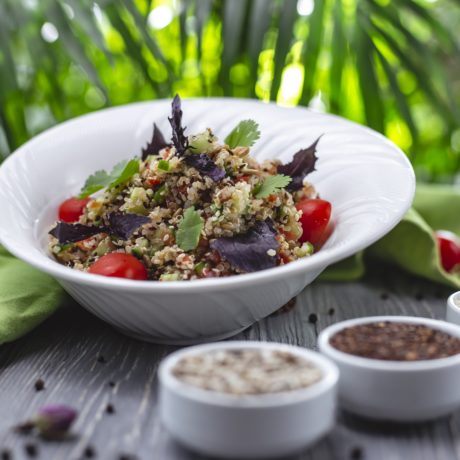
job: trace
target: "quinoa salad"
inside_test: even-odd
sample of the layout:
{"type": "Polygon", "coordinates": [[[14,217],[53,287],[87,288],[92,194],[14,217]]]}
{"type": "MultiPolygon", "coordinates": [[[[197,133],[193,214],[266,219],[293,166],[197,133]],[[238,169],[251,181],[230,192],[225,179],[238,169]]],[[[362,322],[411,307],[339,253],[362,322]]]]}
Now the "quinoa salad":
{"type": "Polygon", "coordinates": [[[58,220],[49,232],[49,249],[56,261],[71,268],[95,274],[142,280],[170,281],[220,277],[252,272],[286,264],[301,258],[311,256],[324,240],[331,213],[330,203],[319,198],[313,186],[303,179],[315,169],[317,140],[310,146],[297,152],[290,163],[284,164],[277,160],[259,162],[250,156],[250,149],[260,136],[258,125],[252,120],[242,120],[221,142],[210,128],[201,133],[186,136],[182,121],[181,101],[178,95],[173,99],[171,116],[172,140],[168,142],[155,123],[152,138],[138,157],[115,165],[111,171],[97,171],[87,179],[78,196],[67,199],[59,207],[58,220]]]}

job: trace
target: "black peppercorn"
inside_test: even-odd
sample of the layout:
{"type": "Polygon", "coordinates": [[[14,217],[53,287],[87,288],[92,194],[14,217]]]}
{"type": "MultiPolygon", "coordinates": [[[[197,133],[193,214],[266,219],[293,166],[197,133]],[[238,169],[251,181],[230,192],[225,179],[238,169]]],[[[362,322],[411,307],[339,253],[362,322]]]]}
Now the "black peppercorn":
{"type": "Polygon", "coordinates": [[[36,457],[38,454],[38,449],[36,445],[32,443],[28,443],[24,446],[26,454],[30,457],[36,457]]]}
{"type": "Polygon", "coordinates": [[[317,314],[313,313],[311,313],[308,318],[308,321],[313,324],[316,324],[318,320],[318,318],[317,314]]]}
{"type": "Polygon", "coordinates": [[[106,409],[106,413],[110,414],[114,414],[115,413],[115,409],[113,405],[109,403],[108,405],[107,403],[106,409]]]}
{"type": "Polygon", "coordinates": [[[41,379],[37,379],[34,385],[35,390],[38,392],[38,391],[42,391],[45,387],[45,382],[41,379]]]}

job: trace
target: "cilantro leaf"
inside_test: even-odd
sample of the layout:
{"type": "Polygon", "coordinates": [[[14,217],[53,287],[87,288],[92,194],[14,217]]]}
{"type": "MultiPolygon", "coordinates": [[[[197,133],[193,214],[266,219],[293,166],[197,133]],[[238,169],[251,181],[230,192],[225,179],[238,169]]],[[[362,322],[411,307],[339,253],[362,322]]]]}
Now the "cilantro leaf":
{"type": "Polygon", "coordinates": [[[204,226],[203,220],[197,211],[192,207],[188,207],[184,213],[183,220],[179,223],[176,235],[176,241],[179,247],[185,251],[193,250],[197,247],[201,232],[204,226]]]}
{"type": "Polygon", "coordinates": [[[97,170],[94,174],[89,176],[86,181],[79,195],[79,199],[85,198],[102,189],[109,185],[111,181],[111,177],[106,171],[102,170],[97,170]]]}
{"type": "Polygon", "coordinates": [[[126,162],[121,162],[114,167],[111,173],[112,181],[109,185],[109,188],[113,188],[126,182],[135,174],[139,172],[139,161],[135,159],[126,162]]]}
{"type": "Polygon", "coordinates": [[[264,180],[257,188],[255,192],[255,198],[263,198],[267,197],[272,194],[277,193],[281,189],[286,187],[292,180],[289,176],[282,175],[278,175],[270,176],[264,179],[264,180]]]}
{"type": "Polygon", "coordinates": [[[239,147],[250,147],[259,139],[260,135],[259,126],[254,120],[249,119],[242,121],[232,130],[230,134],[226,137],[224,142],[231,148],[239,147]]]}
{"type": "Polygon", "coordinates": [[[79,195],[79,198],[85,198],[107,187],[112,188],[126,182],[135,174],[139,171],[139,161],[134,159],[129,161],[124,160],[115,165],[110,174],[103,170],[97,170],[94,174],[89,176],[84,185],[79,195]]]}

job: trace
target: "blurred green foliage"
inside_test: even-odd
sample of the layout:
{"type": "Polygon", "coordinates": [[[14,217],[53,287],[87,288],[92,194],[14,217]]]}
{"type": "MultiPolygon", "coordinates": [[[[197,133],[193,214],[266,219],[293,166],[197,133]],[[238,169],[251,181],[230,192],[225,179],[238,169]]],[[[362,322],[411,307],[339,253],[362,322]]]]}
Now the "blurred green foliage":
{"type": "Polygon", "coordinates": [[[385,133],[409,155],[419,175],[428,180],[449,180],[460,168],[460,45],[457,30],[460,19],[460,2],[454,0],[105,0],[0,0],[0,151],[4,156],[35,134],[56,123],[92,110],[139,100],[169,97],[178,92],[183,96],[220,96],[253,97],[286,105],[300,104],[345,116],[385,133]]]}

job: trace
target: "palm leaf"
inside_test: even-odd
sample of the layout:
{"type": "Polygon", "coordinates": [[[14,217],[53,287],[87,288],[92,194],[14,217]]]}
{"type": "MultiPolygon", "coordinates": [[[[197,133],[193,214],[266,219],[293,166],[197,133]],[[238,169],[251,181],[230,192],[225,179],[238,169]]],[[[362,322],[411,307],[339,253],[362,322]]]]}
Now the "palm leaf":
{"type": "Polygon", "coordinates": [[[276,43],[274,58],[274,66],[273,77],[270,92],[270,100],[276,100],[281,82],[282,75],[286,61],[287,54],[292,44],[293,30],[294,24],[297,18],[297,0],[284,0],[281,4],[281,9],[279,21],[279,31],[276,43]]]}
{"type": "Polygon", "coordinates": [[[450,126],[455,122],[449,108],[443,99],[439,95],[433,86],[429,74],[427,74],[423,61],[421,62],[417,61],[413,54],[403,50],[397,40],[375,23],[371,21],[371,28],[380,35],[388,45],[393,53],[398,57],[402,67],[404,67],[415,77],[420,88],[429,100],[433,106],[447,120],[450,126]]]}
{"type": "Polygon", "coordinates": [[[222,85],[225,95],[231,95],[231,86],[229,74],[232,66],[237,60],[240,44],[240,40],[244,26],[244,19],[247,6],[247,0],[225,0],[223,4],[222,42],[223,46],[221,68],[219,79],[222,85]]]}
{"type": "MultiPolygon", "coordinates": [[[[257,79],[258,63],[260,54],[263,49],[264,37],[269,27],[273,6],[273,2],[270,0],[253,0],[250,5],[251,7],[249,19],[249,29],[251,32],[248,37],[247,50],[249,61],[249,65],[252,77],[255,81],[257,79]]],[[[255,87],[253,84],[252,95],[255,95],[255,87]]]]}
{"type": "Polygon", "coordinates": [[[187,32],[186,23],[188,11],[191,4],[191,0],[181,0],[179,3],[179,34],[180,44],[181,58],[184,62],[186,58],[186,48],[188,36],[187,32]]]}
{"type": "Polygon", "coordinates": [[[407,124],[415,145],[418,143],[418,139],[419,133],[413,118],[411,110],[408,102],[398,83],[396,72],[392,67],[388,61],[378,49],[379,48],[374,47],[374,51],[379,60],[386,75],[387,79],[392,91],[392,94],[395,98],[400,113],[407,124]]]}
{"type": "Polygon", "coordinates": [[[340,113],[342,102],[342,80],[343,70],[347,52],[347,42],[344,29],[344,23],[342,3],[342,0],[337,0],[334,5],[333,10],[333,30],[331,48],[331,66],[329,76],[329,92],[330,110],[334,113],[340,113]]]}
{"type": "MultiPolygon", "coordinates": [[[[178,88],[187,88],[187,94],[222,94],[255,97],[256,81],[268,88],[271,80],[270,98],[276,100],[286,66],[295,58],[304,68],[304,78],[299,89],[302,104],[307,105],[318,90],[322,92],[329,111],[350,116],[383,132],[396,114],[404,120],[414,140],[413,150],[421,152],[414,161],[425,161],[428,168],[438,167],[451,172],[457,161],[430,157],[430,153],[451,152],[449,138],[460,122],[458,103],[460,99],[460,45],[449,15],[453,12],[460,14],[460,3],[445,0],[430,4],[425,0],[397,0],[383,2],[378,0],[317,0],[308,19],[297,15],[297,0],[179,0],[179,16],[161,30],[152,30],[148,22],[150,12],[159,2],[152,0],[97,0],[102,20],[94,15],[92,0],[45,0],[34,3],[16,0],[1,0],[0,5],[0,134],[13,150],[37,130],[46,126],[35,124],[33,114],[47,113],[47,124],[87,112],[90,108],[86,95],[94,84],[117,104],[145,98],[170,96],[178,88]],[[433,111],[442,122],[442,129],[422,136],[423,121],[418,107],[433,111]],[[59,39],[52,44],[40,39],[41,28],[49,20],[59,30],[59,39]],[[189,18],[195,21],[196,51],[189,46],[193,40],[187,27],[189,18]],[[402,82],[408,74],[417,83],[409,92],[402,82]],[[428,36],[419,34],[414,20],[429,32],[428,36]],[[350,103],[344,97],[351,89],[355,99],[350,103]],[[74,93],[69,80],[76,80],[78,92],[74,93]],[[195,60],[192,66],[181,63],[195,60]]],[[[3,140],[0,149],[6,150],[3,140]]]]}
{"type": "MultiPolygon", "coordinates": [[[[357,27],[355,33],[354,41],[356,52],[356,61],[362,96],[367,124],[371,127],[383,133],[385,126],[384,111],[380,86],[378,81],[374,57],[372,40],[364,28],[357,27]]],[[[358,10],[358,24],[362,25],[366,18],[362,11],[358,10]]]]}
{"type": "Polygon", "coordinates": [[[90,38],[93,43],[104,53],[108,61],[113,65],[113,57],[109,50],[108,50],[103,36],[96,21],[94,14],[92,12],[92,4],[85,0],[72,2],[72,8],[75,14],[75,23],[83,30],[85,38],[90,38]]]}
{"type": "Polygon", "coordinates": [[[373,0],[367,0],[374,11],[387,20],[402,36],[415,56],[423,56],[424,65],[430,72],[429,78],[433,81],[439,80],[438,87],[446,90],[447,94],[446,100],[450,103],[450,110],[458,120],[458,110],[455,102],[450,83],[446,75],[442,70],[442,65],[435,53],[431,52],[430,48],[427,43],[424,43],[416,38],[404,25],[401,21],[397,10],[394,5],[390,4],[385,7],[381,6],[373,0]]]}
{"type": "Polygon", "coordinates": [[[301,103],[307,105],[313,95],[314,89],[313,87],[318,59],[321,49],[324,26],[324,19],[323,21],[327,0],[315,2],[313,11],[310,17],[309,24],[309,32],[307,40],[303,47],[302,56],[302,62],[304,63],[305,73],[304,81],[302,90],[301,103]]]}
{"type": "Polygon", "coordinates": [[[143,19],[141,15],[132,0],[121,0],[130,14],[138,31],[139,31],[142,37],[144,43],[147,47],[155,59],[159,60],[166,68],[168,72],[168,78],[171,83],[172,81],[173,69],[169,62],[166,59],[160,47],[154,38],[149,34],[148,29],[144,25],[143,19]]]}
{"type": "Polygon", "coordinates": [[[105,8],[105,11],[111,22],[123,39],[125,45],[130,54],[132,62],[140,68],[145,79],[156,93],[160,93],[159,85],[151,76],[149,72],[149,64],[144,57],[140,49],[140,45],[132,36],[130,31],[119,14],[119,11],[113,5],[105,8]]]}
{"type": "Polygon", "coordinates": [[[425,7],[423,7],[415,1],[395,0],[399,8],[405,9],[410,11],[426,24],[431,29],[438,40],[442,41],[446,50],[450,47],[459,58],[460,56],[460,46],[456,39],[442,23],[437,19],[435,15],[430,14],[430,10],[425,7]]]}
{"type": "Polygon", "coordinates": [[[57,2],[51,2],[48,11],[48,16],[58,29],[60,37],[64,43],[67,51],[72,55],[75,60],[84,70],[93,84],[101,90],[107,100],[108,100],[108,95],[106,89],[99,76],[98,71],[91,60],[87,55],[84,47],[77,37],[67,16],[61,4],[57,2]]]}

